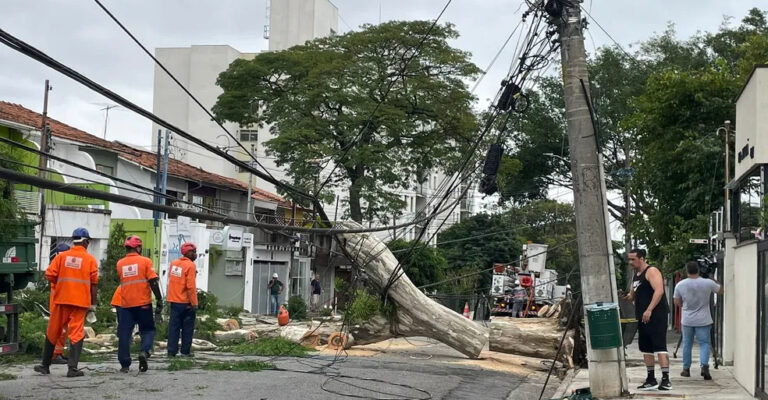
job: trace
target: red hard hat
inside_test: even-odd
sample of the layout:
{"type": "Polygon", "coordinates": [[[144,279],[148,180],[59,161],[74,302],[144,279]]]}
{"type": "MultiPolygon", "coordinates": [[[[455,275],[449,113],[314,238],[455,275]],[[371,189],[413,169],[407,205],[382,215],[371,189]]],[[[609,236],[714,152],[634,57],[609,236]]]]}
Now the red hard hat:
{"type": "Polygon", "coordinates": [[[124,245],[125,247],[134,248],[134,249],[140,246],[142,246],[142,241],[138,236],[134,235],[132,235],[126,239],[124,245]]]}
{"type": "Polygon", "coordinates": [[[186,242],[181,245],[181,254],[183,255],[187,253],[188,251],[197,249],[195,244],[191,242],[186,242]]]}

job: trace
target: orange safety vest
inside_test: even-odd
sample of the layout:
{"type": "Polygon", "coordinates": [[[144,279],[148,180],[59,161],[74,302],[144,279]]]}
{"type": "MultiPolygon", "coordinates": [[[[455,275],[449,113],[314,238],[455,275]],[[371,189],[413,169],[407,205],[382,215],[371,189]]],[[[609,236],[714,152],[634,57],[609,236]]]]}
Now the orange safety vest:
{"type": "Polygon", "coordinates": [[[98,263],[94,257],[88,253],[84,247],[76,245],[69,250],[59,253],[51,263],[45,273],[46,279],[54,285],[52,304],[71,305],[86,308],[91,307],[91,284],[98,284],[98,263]]]}
{"type": "Polygon", "coordinates": [[[196,266],[193,261],[186,257],[182,257],[172,262],[169,271],[169,277],[167,295],[166,297],[168,302],[181,303],[185,304],[188,303],[193,306],[197,306],[198,302],[196,284],[196,266]]]}
{"type": "Polygon", "coordinates": [[[118,286],[115,291],[111,300],[110,304],[114,307],[121,307],[121,291],[120,286],[118,286]]]}
{"type": "Polygon", "coordinates": [[[147,305],[152,303],[149,281],[158,277],[154,270],[151,259],[142,256],[136,253],[129,253],[117,263],[117,272],[120,279],[121,307],[126,308],[142,306],[147,305]]]}

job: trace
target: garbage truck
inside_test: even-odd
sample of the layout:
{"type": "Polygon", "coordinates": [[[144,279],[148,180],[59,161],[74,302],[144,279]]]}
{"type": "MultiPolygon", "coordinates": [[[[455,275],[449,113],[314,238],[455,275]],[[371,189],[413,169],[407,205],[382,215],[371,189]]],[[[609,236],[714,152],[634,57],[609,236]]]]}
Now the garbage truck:
{"type": "Polygon", "coordinates": [[[36,278],[37,264],[35,254],[36,240],[35,235],[34,222],[29,222],[22,224],[19,234],[13,239],[0,243],[0,254],[2,258],[0,262],[0,355],[15,353],[19,351],[19,305],[14,303],[13,291],[24,288],[36,278]]]}

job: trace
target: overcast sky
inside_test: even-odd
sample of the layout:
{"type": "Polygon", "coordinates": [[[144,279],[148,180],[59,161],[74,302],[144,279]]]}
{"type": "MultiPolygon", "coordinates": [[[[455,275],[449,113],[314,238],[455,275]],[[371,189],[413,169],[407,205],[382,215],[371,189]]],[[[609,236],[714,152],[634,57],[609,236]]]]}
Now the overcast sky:
{"type": "MultiPolygon", "coordinates": [[[[92,1],[52,0],[3,0],[0,4],[0,28],[20,38],[87,76],[148,109],[152,110],[153,63],[92,1]]],[[[262,38],[266,0],[103,0],[106,4],[148,48],[188,46],[194,44],[228,44],[243,52],[266,50],[267,42],[262,38]]],[[[680,37],[687,37],[701,30],[716,30],[726,15],[741,19],[749,8],[758,5],[768,8],[768,0],[641,0],[585,0],[585,6],[597,20],[618,42],[627,47],[665,29],[669,21],[674,22],[680,37]]],[[[105,99],[59,74],[4,46],[0,46],[0,100],[14,102],[37,111],[42,111],[44,79],[50,79],[54,89],[50,95],[49,114],[56,119],[97,135],[103,133],[105,99]]],[[[472,53],[474,62],[484,69],[520,18],[520,13],[514,14],[523,0],[454,0],[441,20],[454,23],[462,36],[453,45],[472,53]]],[[[149,147],[152,124],[128,111],[117,109],[111,111],[108,137],[149,147]]],[[[387,0],[381,2],[381,20],[434,19],[444,4],[444,0],[387,0]]],[[[344,32],[366,23],[378,23],[379,15],[379,0],[333,0],[341,12],[340,30],[344,32]]],[[[490,72],[477,92],[481,100],[494,94],[509,62],[508,51],[490,72]]],[[[593,24],[587,39],[587,49],[609,44],[611,40],[593,24]]]]}

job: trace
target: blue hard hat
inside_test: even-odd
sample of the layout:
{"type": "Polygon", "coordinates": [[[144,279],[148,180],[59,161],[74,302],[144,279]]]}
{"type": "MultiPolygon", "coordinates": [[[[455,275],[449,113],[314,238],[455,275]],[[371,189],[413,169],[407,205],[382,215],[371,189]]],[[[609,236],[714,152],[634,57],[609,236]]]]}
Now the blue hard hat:
{"type": "Polygon", "coordinates": [[[56,253],[59,253],[70,250],[70,246],[65,243],[59,243],[56,248],[56,253]]]}
{"type": "Polygon", "coordinates": [[[75,229],[72,235],[72,238],[77,240],[78,239],[88,239],[90,240],[91,238],[87,229],[81,227],[76,229],[75,229]]]}

